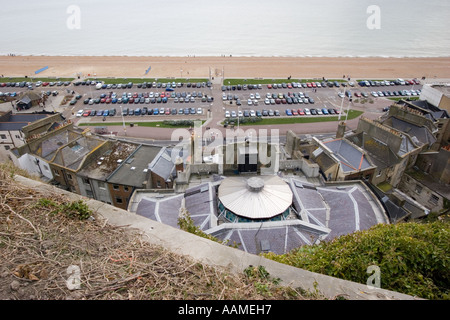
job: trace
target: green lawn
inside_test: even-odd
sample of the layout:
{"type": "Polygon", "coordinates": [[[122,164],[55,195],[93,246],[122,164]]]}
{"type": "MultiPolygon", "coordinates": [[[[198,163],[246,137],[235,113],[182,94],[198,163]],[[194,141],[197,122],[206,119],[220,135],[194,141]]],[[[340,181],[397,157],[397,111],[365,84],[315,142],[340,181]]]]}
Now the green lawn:
{"type": "MultiPolygon", "coordinates": [[[[300,116],[282,117],[264,118],[260,121],[252,123],[244,123],[239,125],[245,126],[264,125],[280,125],[300,123],[328,122],[337,121],[339,120],[339,116],[325,116],[300,116]]],[[[353,110],[349,110],[349,114],[347,120],[351,120],[356,118],[363,114],[362,111],[353,110]]],[[[345,120],[345,115],[341,115],[341,120],[345,120]]]]}
{"type": "Polygon", "coordinates": [[[187,78],[157,78],[159,79],[153,78],[90,78],[87,80],[92,80],[101,81],[105,83],[106,84],[124,84],[129,82],[133,82],[134,84],[146,82],[148,83],[151,82],[159,82],[163,83],[174,82],[186,83],[190,82],[191,83],[206,82],[209,80],[205,78],[191,78],[193,79],[187,78]]]}

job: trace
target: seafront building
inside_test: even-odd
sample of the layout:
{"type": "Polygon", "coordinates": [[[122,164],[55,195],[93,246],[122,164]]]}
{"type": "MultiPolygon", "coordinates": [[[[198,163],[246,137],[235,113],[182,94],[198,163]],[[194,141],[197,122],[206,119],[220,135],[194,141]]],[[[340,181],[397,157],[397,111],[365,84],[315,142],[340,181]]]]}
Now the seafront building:
{"type": "Polygon", "coordinates": [[[180,216],[187,213],[202,231],[250,253],[273,252],[281,254],[303,245],[317,243],[360,230],[365,230],[378,223],[394,223],[398,221],[423,217],[433,211],[447,210],[450,197],[449,128],[448,112],[425,101],[400,101],[390,106],[388,112],[376,121],[361,117],[357,129],[347,134],[341,129],[346,125],[339,123],[336,138],[319,139],[312,137],[302,139],[292,132],[288,132],[285,144],[258,141],[255,137],[226,141],[212,151],[198,142],[195,134],[183,145],[182,152],[173,157],[174,149],[116,139],[79,129],[59,115],[47,116],[20,128],[23,139],[9,151],[15,164],[57,186],[177,228],[180,216]]]}

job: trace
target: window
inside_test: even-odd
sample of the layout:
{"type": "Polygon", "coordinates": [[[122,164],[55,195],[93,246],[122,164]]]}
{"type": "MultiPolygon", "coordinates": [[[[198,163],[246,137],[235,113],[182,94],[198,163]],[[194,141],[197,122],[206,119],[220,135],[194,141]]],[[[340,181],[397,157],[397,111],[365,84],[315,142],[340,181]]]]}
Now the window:
{"type": "Polygon", "coordinates": [[[83,178],[83,183],[87,184],[91,184],[90,183],[88,178],[83,178]]]}
{"type": "Polygon", "coordinates": [[[124,186],[124,191],[127,192],[129,191],[129,188],[126,186],[124,186]]]}
{"type": "Polygon", "coordinates": [[[120,189],[119,185],[113,185],[113,189],[116,190],[116,191],[120,189]]]}
{"type": "Polygon", "coordinates": [[[416,188],[415,189],[416,193],[420,194],[422,190],[422,186],[418,184],[416,184],[416,188]]]}
{"type": "Polygon", "coordinates": [[[72,180],[72,175],[68,173],[67,176],[69,180],[72,180]]]}
{"type": "Polygon", "coordinates": [[[10,146],[6,145],[4,146],[5,150],[10,150],[10,146]]]}
{"type": "Polygon", "coordinates": [[[4,140],[7,139],[6,135],[2,134],[0,134],[0,138],[4,140]]]}
{"type": "Polygon", "coordinates": [[[435,205],[439,205],[438,204],[440,198],[439,197],[434,195],[435,194],[432,194],[429,200],[429,202],[435,205]]]}
{"type": "Polygon", "coordinates": [[[115,199],[116,203],[122,204],[123,203],[123,199],[120,197],[116,197],[115,199]]]}
{"type": "Polygon", "coordinates": [[[54,168],[53,172],[55,175],[56,176],[60,176],[59,173],[59,171],[55,169],[54,168]]]}
{"type": "Polygon", "coordinates": [[[99,188],[103,190],[106,190],[106,187],[104,182],[99,181],[98,184],[99,188]]]}
{"type": "Polygon", "coordinates": [[[17,139],[20,139],[20,136],[19,135],[15,135],[16,140],[17,139]]]}

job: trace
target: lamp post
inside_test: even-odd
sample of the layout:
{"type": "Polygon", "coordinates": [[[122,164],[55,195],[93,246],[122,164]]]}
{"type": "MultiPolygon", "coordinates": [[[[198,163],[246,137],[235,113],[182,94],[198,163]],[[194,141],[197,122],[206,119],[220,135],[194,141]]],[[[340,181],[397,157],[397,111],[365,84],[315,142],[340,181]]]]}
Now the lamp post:
{"type": "Polygon", "coordinates": [[[123,123],[124,135],[126,135],[126,127],[125,123],[124,118],[122,107],[123,106],[118,106],[120,107],[122,119],[123,123]]]}

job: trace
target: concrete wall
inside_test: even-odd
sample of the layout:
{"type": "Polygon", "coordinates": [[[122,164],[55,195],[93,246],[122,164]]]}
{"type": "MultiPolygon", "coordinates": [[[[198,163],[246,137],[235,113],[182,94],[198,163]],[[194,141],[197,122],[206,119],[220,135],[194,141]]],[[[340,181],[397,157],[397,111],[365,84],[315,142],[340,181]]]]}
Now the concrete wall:
{"type": "MultiPolygon", "coordinates": [[[[244,269],[251,265],[256,266],[264,266],[271,276],[281,279],[281,285],[290,286],[294,288],[301,288],[310,292],[318,293],[329,299],[333,299],[339,296],[351,300],[412,300],[417,299],[408,295],[382,289],[370,287],[364,284],[360,284],[311,272],[283,264],[208,240],[180,230],[128,212],[97,201],[84,198],[92,211],[105,219],[109,225],[122,227],[126,226],[135,230],[139,230],[142,236],[142,240],[165,248],[177,254],[188,256],[196,261],[213,266],[227,269],[233,273],[242,273],[244,269]]],[[[19,176],[15,176],[17,181],[29,187],[44,191],[61,193],[65,195],[72,201],[83,199],[81,196],[60,190],[54,187],[19,176]]]]}
{"type": "Polygon", "coordinates": [[[34,156],[30,154],[26,154],[17,159],[18,165],[20,168],[24,169],[31,174],[36,174],[40,176],[41,174],[46,178],[50,180],[53,179],[53,175],[49,165],[45,160],[43,160],[36,156],[34,156]]]}

